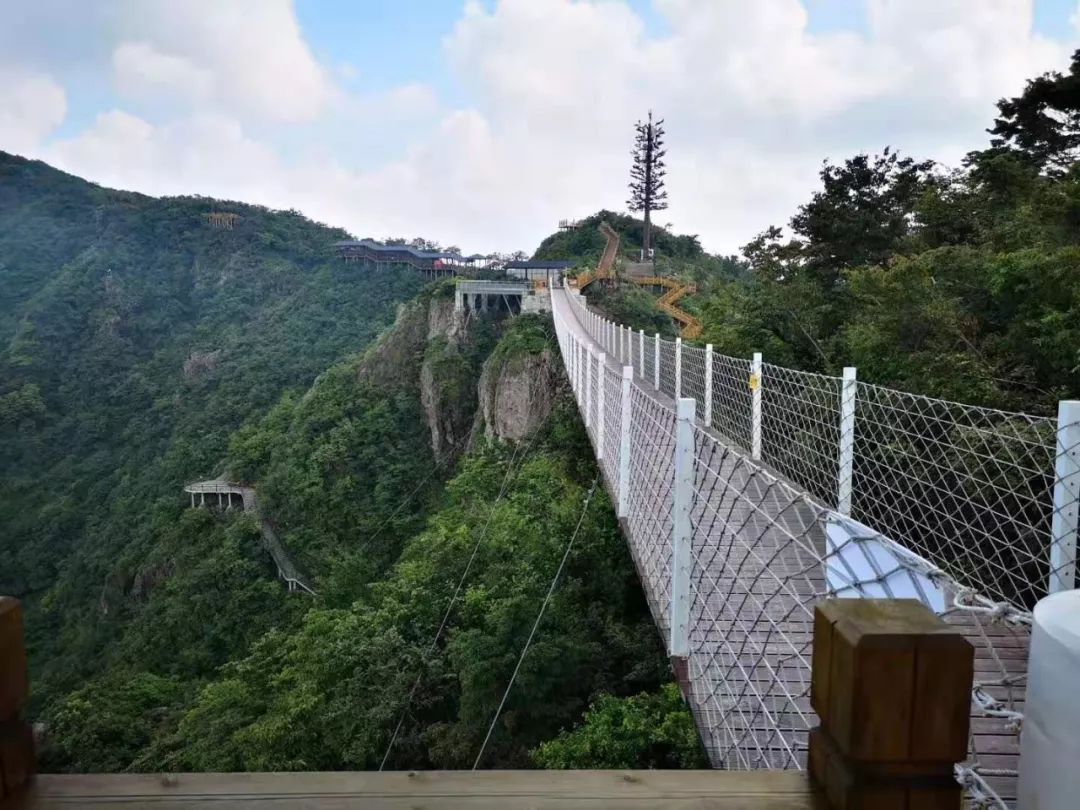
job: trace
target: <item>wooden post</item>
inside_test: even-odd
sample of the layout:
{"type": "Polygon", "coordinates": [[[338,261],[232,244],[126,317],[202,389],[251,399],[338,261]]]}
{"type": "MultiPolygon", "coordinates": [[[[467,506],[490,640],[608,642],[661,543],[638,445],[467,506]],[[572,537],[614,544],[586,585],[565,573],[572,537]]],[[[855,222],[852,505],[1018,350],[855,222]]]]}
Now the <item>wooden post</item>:
{"type": "Polygon", "coordinates": [[[821,722],[810,734],[809,767],[812,778],[822,787],[832,810],[960,810],[963,794],[953,775],[953,765],[966,759],[973,678],[973,647],[956,628],[951,627],[917,600],[832,599],[816,605],[810,701],[821,722]]]}
{"type": "Polygon", "coordinates": [[[32,730],[24,715],[29,693],[27,662],[24,640],[22,613],[19,601],[9,597],[0,597],[0,801],[12,795],[28,781],[35,769],[35,760],[32,730]]]}

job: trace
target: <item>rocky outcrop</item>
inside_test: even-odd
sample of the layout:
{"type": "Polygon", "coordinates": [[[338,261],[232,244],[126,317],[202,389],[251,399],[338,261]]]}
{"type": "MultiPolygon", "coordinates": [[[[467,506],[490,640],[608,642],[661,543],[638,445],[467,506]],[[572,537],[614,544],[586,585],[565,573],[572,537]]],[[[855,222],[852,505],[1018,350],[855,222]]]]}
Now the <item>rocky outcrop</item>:
{"type": "Polygon", "coordinates": [[[175,573],[176,564],[170,560],[145,567],[136,573],[130,588],[130,596],[140,602],[147,602],[152,592],[156,589],[175,573]]]}
{"type": "Polygon", "coordinates": [[[453,300],[448,298],[440,298],[431,300],[428,309],[428,340],[444,338],[451,342],[460,344],[465,335],[465,325],[464,312],[455,311],[453,300]]]}
{"type": "Polygon", "coordinates": [[[431,446],[437,462],[442,463],[460,454],[466,445],[476,405],[472,380],[475,372],[472,361],[465,354],[467,334],[464,314],[455,311],[452,299],[432,299],[428,308],[428,340],[423,363],[420,370],[420,396],[431,438],[431,446]]]}
{"type": "Polygon", "coordinates": [[[427,340],[429,300],[417,299],[399,308],[394,325],[381,336],[373,347],[365,354],[358,367],[358,379],[379,388],[393,390],[399,389],[403,381],[415,374],[416,365],[422,357],[427,340]]]}
{"type": "Polygon", "coordinates": [[[553,407],[557,375],[555,361],[550,347],[538,353],[524,353],[511,356],[496,353],[485,362],[478,386],[479,405],[470,443],[474,443],[480,436],[509,441],[519,441],[531,435],[545,420],[553,407]]]}
{"type": "Polygon", "coordinates": [[[201,352],[193,351],[185,361],[183,365],[183,370],[185,377],[189,379],[200,376],[216,368],[221,356],[221,350],[216,350],[209,352],[201,352]]]}

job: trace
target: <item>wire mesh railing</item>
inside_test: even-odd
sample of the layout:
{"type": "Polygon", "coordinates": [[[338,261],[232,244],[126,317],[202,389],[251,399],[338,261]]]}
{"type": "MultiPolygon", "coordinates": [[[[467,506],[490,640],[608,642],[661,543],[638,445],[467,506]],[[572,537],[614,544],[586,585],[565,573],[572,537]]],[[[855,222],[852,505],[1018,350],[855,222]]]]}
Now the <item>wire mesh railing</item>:
{"type": "MultiPolygon", "coordinates": [[[[1064,582],[1073,574],[1067,544],[1075,534],[1080,444],[1078,419],[1030,417],[929,399],[856,382],[853,369],[842,378],[799,372],[638,334],[637,355],[631,337],[625,358],[635,382],[622,390],[617,359],[604,377],[606,420],[599,452],[617,501],[626,536],[657,624],[676,650],[676,637],[684,633],[685,690],[713,765],[726,768],[805,768],[808,731],[817,722],[808,699],[813,604],[828,597],[918,598],[962,631],[977,648],[970,758],[956,770],[974,806],[1009,807],[1014,798],[1032,602],[1047,591],[1048,571],[1064,582]],[[699,403],[686,435],[673,407],[676,393],[699,403]],[[682,447],[692,460],[692,474],[683,482],[677,461],[682,447]],[[612,403],[622,397],[627,405],[626,431],[612,403]],[[625,459],[626,487],[618,487],[619,459],[625,459]]],[[[613,330],[574,294],[557,297],[554,313],[564,358],[613,330]]]]}
{"type": "MultiPolygon", "coordinates": [[[[642,361],[632,363],[636,378],[669,397],[688,396],[700,403],[698,418],[705,418],[704,402],[709,402],[707,425],[823,503],[862,520],[953,574],[964,585],[1027,610],[1046,593],[1057,577],[1059,588],[1070,588],[1075,578],[1075,536],[1063,539],[1054,534],[1055,490],[1062,477],[1054,475],[1056,434],[1069,431],[1061,419],[1000,411],[920,396],[861,382],[853,382],[854,404],[846,429],[843,423],[844,378],[805,372],[764,363],[756,380],[752,361],[653,336],[647,336],[642,361]]],[[[586,306],[580,296],[569,296],[576,312],[589,314],[580,321],[594,339],[620,330],[586,306]]]]}

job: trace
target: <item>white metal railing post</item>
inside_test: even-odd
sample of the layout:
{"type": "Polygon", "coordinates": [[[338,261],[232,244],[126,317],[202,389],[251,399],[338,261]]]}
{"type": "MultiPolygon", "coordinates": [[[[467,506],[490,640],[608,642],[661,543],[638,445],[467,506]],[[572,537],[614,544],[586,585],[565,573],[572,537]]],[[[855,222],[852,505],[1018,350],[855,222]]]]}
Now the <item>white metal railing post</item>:
{"type": "Polygon", "coordinates": [[[658,392],[660,389],[660,338],[659,333],[655,333],[654,340],[654,387],[658,392]]]}
{"type": "Polygon", "coordinates": [[[573,392],[576,400],[580,407],[579,366],[580,368],[579,345],[572,335],[569,338],[570,342],[572,362],[572,373],[571,378],[573,392]]]}
{"type": "Polygon", "coordinates": [[[585,420],[585,424],[587,428],[592,427],[592,410],[591,406],[592,400],[591,370],[594,359],[593,350],[590,348],[585,355],[584,392],[585,420]]]}
{"type": "Polygon", "coordinates": [[[1056,438],[1054,500],[1051,531],[1050,568],[1048,592],[1053,593],[1074,589],[1076,585],[1078,515],[1080,505],[1080,400],[1067,400],[1059,402],[1058,420],[1056,438]]]}
{"type": "Polygon", "coordinates": [[[679,398],[677,402],[677,413],[672,514],[671,600],[669,654],[674,657],[687,657],[689,653],[689,634],[691,550],[691,508],[694,477],[694,437],[695,401],[690,398],[679,398]]]}
{"type": "Polygon", "coordinates": [[[631,446],[630,442],[631,400],[631,388],[633,377],[633,366],[627,365],[622,368],[621,393],[620,426],[618,470],[618,484],[617,517],[624,518],[628,515],[630,460],[631,446]]]}
{"type": "Polygon", "coordinates": [[[645,342],[645,338],[643,329],[639,329],[639,372],[638,370],[639,377],[644,378],[644,362],[645,342]]]}
{"type": "Polygon", "coordinates": [[[840,394],[840,426],[839,445],[837,510],[841,515],[851,515],[852,496],[856,401],[857,385],[856,367],[845,367],[843,371],[842,386],[840,394]]]}
{"type": "Polygon", "coordinates": [[[703,418],[704,424],[708,427],[712,427],[713,396],[712,392],[713,386],[713,348],[712,344],[707,344],[705,349],[704,388],[704,414],[703,418]]]}
{"type": "Polygon", "coordinates": [[[682,341],[681,337],[677,337],[675,343],[675,359],[674,382],[674,392],[673,397],[676,401],[681,398],[682,388],[682,341]]]}
{"type": "Polygon", "coordinates": [[[574,341],[577,348],[577,361],[576,365],[577,371],[577,397],[579,408],[584,402],[584,398],[585,392],[583,382],[584,378],[585,352],[584,344],[579,341],[574,341]]]}
{"type": "Polygon", "coordinates": [[[598,357],[597,386],[597,403],[596,436],[597,460],[602,461],[604,457],[604,428],[605,388],[604,381],[606,369],[607,355],[601,352],[598,357]]]}
{"type": "Polygon", "coordinates": [[[762,443],[762,354],[758,352],[753,354],[749,384],[752,393],[751,412],[751,452],[753,460],[761,460],[762,443]]]}

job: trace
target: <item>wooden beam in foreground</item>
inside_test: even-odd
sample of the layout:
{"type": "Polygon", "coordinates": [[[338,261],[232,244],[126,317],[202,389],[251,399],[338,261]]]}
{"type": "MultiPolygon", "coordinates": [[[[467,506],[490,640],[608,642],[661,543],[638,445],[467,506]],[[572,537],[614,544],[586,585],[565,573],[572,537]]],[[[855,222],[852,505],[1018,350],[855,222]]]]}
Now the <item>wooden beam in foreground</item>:
{"type": "Polygon", "coordinates": [[[451,810],[504,810],[511,807],[537,810],[673,808],[677,810],[824,810],[802,772],[642,771],[424,771],[416,772],[255,773],[150,775],[40,775],[29,789],[2,810],[71,810],[76,807],[97,810],[231,810],[267,807],[276,810],[342,810],[361,807],[367,810],[419,810],[424,807],[451,810]]]}

